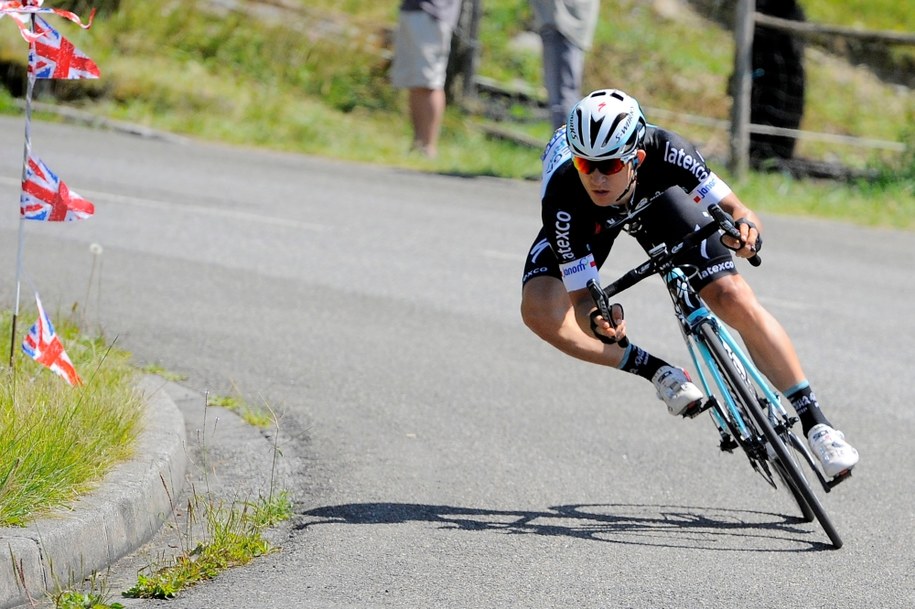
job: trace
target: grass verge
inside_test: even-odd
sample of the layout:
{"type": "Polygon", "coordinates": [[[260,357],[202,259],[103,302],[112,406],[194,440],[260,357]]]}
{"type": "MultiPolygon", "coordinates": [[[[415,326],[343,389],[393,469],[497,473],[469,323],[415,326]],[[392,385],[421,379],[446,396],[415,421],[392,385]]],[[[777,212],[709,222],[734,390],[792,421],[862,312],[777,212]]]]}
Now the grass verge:
{"type": "MultiPolygon", "coordinates": [[[[191,497],[181,509],[171,500],[171,521],[164,526],[175,534],[175,540],[168,543],[168,549],[150,559],[138,573],[136,583],[120,594],[127,598],[172,599],[179,595],[184,589],[215,577],[224,570],[244,564],[277,550],[266,537],[266,530],[291,517],[293,506],[288,491],[277,487],[277,469],[280,456],[278,420],[269,405],[261,411],[250,407],[239,397],[212,398],[207,394],[203,408],[217,405],[229,408],[254,425],[265,427],[276,425],[273,435],[272,457],[266,490],[254,499],[226,500],[210,489],[209,447],[206,437],[202,439],[201,471],[205,490],[202,494],[192,490],[191,497]]],[[[83,581],[57,585],[58,591],[49,595],[55,609],[124,609],[122,604],[112,600],[113,594],[107,575],[96,572],[83,581]]],[[[162,482],[171,499],[169,487],[162,482]]],[[[158,365],[146,370],[159,370],[158,365]]]]}
{"type": "MultiPolygon", "coordinates": [[[[81,387],[71,387],[48,369],[17,353],[16,368],[0,371],[5,377],[0,385],[0,526],[23,526],[57,507],[66,506],[94,487],[114,465],[131,456],[141,422],[144,404],[134,385],[137,370],[131,364],[129,354],[100,337],[85,337],[74,320],[51,314],[59,323],[54,326],[67,352],[85,382],[81,387]]],[[[140,598],[172,598],[185,588],[213,577],[225,569],[244,564],[275,549],[263,535],[268,528],[290,517],[293,508],[287,492],[275,488],[275,471],[271,472],[268,495],[252,500],[225,502],[207,494],[194,496],[185,510],[188,519],[182,532],[178,524],[180,553],[165,563],[151,562],[124,596],[140,598]]],[[[105,576],[95,573],[84,582],[62,586],[50,599],[56,609],[122,609],[123,604],[110,601],[111,593],[105,576]]],[[[255,409],[236,396],[210,400],[205,406],[220,405],[235,411],[252,425],[267,427],[276,420],[268,410],[255,409]]],[[[0,333],[8,337],[12,333],[10,312],[0,313],[0,333]]],[[[29,325],[19,325],[15,344],[19,344],[29,325]]],[[[31,319],[32,314],[23,310],[20,319],[31,319]]],[[[274,445],[274,470],[279,452],[274,445]]]]}
{"type": "MultiPolygon", "coordinates": [[[[0,372],[4,377],[0,385],[0,526],[21,526],[54,508],[68,504],[93,487],[113,466],[131,455],[141,423],[143,401],[134,388],[134,371],[129,362],[129,354],[115,347],[103,338],[82,335],[74,322],[62,318],[56,328],[67,352],[85,382],[81,387],[71,387],[55,374],[17,352],[15,369],[6,368],[0,372]]],[[[9,340],[11,332],[11,314],[5,311],[0,317],[0,334],[9,340]]],[[[27,321],[20,326],[14,343],[17,347],[32,321],[27,321]]],[[[20,319],[32,320],[34,315],[24,311],[20,319]]]]}

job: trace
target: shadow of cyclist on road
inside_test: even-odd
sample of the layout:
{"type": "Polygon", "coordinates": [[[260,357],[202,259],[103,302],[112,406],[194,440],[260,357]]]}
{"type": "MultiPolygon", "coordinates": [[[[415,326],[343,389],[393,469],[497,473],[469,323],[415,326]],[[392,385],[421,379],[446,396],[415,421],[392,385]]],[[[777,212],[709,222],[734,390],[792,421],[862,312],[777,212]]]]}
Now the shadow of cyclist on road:
{"type": "Polygon", "coordinates": [[[752,551],[806,551],[824,549],[830,547],[817,541],[813,532],[800,526],[802,519],[767,512],[684,506],[619,504],[576,504],[553,506],[544,511],[502,510],[435,505],[381,502],[348,504],[315,508],[302,513],[304,520],[297,525],[299,530],[320,525],[343,524],[369,525],[400,524],[415,522],[437,524],[436,528],[567,537],[591,541],[679,548],[752,551]]]}

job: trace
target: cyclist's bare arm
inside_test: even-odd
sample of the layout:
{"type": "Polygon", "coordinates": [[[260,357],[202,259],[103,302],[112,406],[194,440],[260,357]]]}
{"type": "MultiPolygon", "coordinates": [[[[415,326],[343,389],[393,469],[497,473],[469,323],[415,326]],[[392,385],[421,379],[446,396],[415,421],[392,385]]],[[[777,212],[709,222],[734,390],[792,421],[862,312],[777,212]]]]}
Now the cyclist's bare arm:
{"type": "Polygon", "coordinates": [[[610,339],[618,341],[625,336],[625,322],[622,308],[618,306],[613,306],[614,324],[598,314],[593,317],[594,324],[596,329],[592,330],[591,326],[592,318],[592,312],[596,310],[594,302],[588,289],[570,291],[569,296],[572,303],[576,319],[583,332],[590,336],[597,332],[610,339]]]}

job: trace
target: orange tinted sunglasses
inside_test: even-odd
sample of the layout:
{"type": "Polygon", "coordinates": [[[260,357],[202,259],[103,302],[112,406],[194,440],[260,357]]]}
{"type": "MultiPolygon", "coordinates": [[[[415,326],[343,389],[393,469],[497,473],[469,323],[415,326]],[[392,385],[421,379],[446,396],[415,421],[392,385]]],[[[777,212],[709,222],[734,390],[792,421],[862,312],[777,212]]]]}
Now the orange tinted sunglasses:
{"type": "Polygon", "coordinates": [[[628,164],[629,159],[623,160],[618,158],[599,161],[594,161],[573,155],[572,159],[575,167],[580,173],[589,174],[596,170],[605,175],[611,175],[619,172],[628,164]]]}

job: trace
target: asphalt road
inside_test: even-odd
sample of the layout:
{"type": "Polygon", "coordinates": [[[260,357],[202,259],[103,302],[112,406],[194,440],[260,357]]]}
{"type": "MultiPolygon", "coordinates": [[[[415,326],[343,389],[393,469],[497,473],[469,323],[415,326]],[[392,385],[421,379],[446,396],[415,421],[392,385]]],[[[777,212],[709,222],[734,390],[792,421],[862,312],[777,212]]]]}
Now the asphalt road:
{"type": "MultiPolygon", "coordinates": [[[[96,203],[96,218],[73,225],[26,224],[24,302],[37,288],[48,311],[68,310],[72,303],[143,362],[186,375],[194,392],[239,393],[283,412],[282,448],[292,473],[282,482],[296,497],[296,516],[285,529],[281,551],[187,591],[163,607],[474,608],[696,607],[899,608],[915,606],[915,521],[912,440],[915,435],[911,377],[915,240],[910,233],[859,228],[837,223],[768,217],[763,267],[743,268],[759,296],[791,332],[820,400],[863,455],[854,477],[824,499],[846,545],[834,551],[817,525],[798,523],[788,493],[768,488],[738,455],[720,454],[711,421],[672,419],[644,380],[566,359],[524,330],[518,315],[520,270],[538,223],[537,183],[429,174],[37,123],[33,131],[33,150],[74,190],[96,203]],[[105,248],[91,284],[92,242],[105,248]]],[[[646,282],[623,297],[632,340],[676,362],[687,359],[659,282],[646,282]]],[[[16,208],[21,161],[22,121],[1,119],[0,191],[10,208],[0,219],[0,262],[7,270],[0,297],[12,302],[18,222],[16,208]]],[[[608,281],[641,259],[634,243],[621,243],[603,274],[608,281]]]]}

